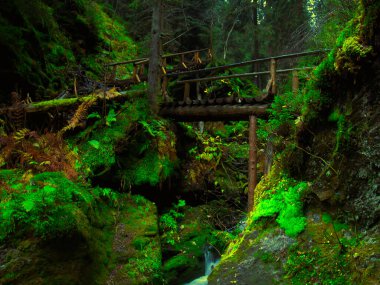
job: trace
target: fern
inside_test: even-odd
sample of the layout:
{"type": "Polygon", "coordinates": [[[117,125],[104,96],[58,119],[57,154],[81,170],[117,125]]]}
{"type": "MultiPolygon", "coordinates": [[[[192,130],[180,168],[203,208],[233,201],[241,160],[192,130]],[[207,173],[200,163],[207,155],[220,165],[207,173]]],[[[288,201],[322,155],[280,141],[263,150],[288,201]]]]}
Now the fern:
{"type": "Polygon", "coordinates": [[[87,118],[87,115],[89,108],[95,104],[98,98],[94,97],[89,100],[83,102],[77,109],[75,113],[68,123],[68,125],[61,129],[59,133],[62,134],[69,130],[71,130],[78,126],[78,124],[82,121],[87,118]]]}
{"type": "Polygon", "coordinates": [[[89,222],[87,216],[88,211],[96,206],[97,200],[106,197],[113,201],[116,200],[116,195],[112,190],[99,188],[91,189],[83,185],[75,183],[65,178],[62,173],[52,172],[47,172],[36,175],[27,183],[22,182],[22,177],[21,173],[5,171],[0,171],[0,178],[9,178],[7,187],[12,190],[8,191],[4,191],[5,186],[0,194],[0,241],[15,232],[16,228],[23,231],[32,231],[36,236],[45,237],[52,237],[75,231],[81,232],[84,236],[89,222]]]}

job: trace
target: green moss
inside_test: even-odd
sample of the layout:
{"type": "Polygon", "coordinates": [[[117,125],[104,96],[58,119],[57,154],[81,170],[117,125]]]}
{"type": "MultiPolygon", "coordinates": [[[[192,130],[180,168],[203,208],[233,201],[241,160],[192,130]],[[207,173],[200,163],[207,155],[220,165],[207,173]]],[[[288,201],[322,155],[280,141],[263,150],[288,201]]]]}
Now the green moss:
{"type": "Polygon", "coordinates": [[[371,46],[367,46],[363,45],[359,36],[351,36],[345,39],[341,47],[338,51],[336,56],[336,60],[334,64],[336,70],[340,73],[344,72],[354,74],[358,73],[361,67],[360,62],[364,60],[367,57],[372,54],[373,49],[371,46]]]}
{"type": "Polygon", "coordinates": [[[191,254],[185,254],[181,255],[177,255],[173,257],[166,261],[164,265],[163,270],[167,272],[170,272],[178,268],[191,267],[192,267],[199,262],[197,258],[195,258],[195,256],[191,254]]]}
{"type": "Polygon", "coordinates": [[[286,234],[290,236],[296,236],[305,229],[306,219],[303,215],[302,210],[303,205],[301,199],[308,188],[307,183],[303,182],[298,183],[295,181],[284,176],[273,189],[269,189],[267,193],[268,197],[261,200],[258,204],[252,216],[253,221],[258,221],[260,218],[265,217],[277,216],[276,220],[280,227],[284,229],[286,234]]]}

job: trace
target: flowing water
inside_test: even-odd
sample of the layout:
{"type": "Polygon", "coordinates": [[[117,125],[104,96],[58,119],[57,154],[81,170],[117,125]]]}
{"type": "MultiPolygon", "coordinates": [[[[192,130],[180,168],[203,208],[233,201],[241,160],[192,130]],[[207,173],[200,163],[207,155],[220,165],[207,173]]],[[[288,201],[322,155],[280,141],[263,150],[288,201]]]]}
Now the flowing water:
{"type": "Polygon", "coordinates": [[[208,277],[211,273],[214,267],[219,263],[220,259],[215,256],[212,251],[212,247],[207,246],[204,250],[205,268],[205,275],[198,278],[194,280],[189,283],[184,284],[187,285],[205,285],[209,284],[207,279],[208,277]]]}

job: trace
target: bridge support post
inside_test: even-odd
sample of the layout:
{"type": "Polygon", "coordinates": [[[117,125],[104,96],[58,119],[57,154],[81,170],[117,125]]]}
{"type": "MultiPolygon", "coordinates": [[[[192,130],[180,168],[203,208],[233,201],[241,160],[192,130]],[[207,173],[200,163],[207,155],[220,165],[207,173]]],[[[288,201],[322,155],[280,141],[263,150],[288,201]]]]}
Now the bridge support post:
{"type": "Polygon", "coordinates": [[[298,73],[295,69],[292,73],[292,92],[296,95],[298,93],[299,87],[299,80],[298,73]]]}
{"type": "Polygon", "coordinates": [[[249,151],[248,174],[248,212],[252,211],[254,207],[254,194],[257,183],[257,119],[255,115],[251,115],[249,119],[249,151]]]}

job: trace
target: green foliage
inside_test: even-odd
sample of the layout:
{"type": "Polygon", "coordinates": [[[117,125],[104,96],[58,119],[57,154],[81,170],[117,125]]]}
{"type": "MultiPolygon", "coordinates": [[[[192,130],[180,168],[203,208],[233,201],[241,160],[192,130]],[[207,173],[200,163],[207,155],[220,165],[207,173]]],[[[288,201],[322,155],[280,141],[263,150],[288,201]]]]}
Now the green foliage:
{"type": "MultiPolygon", "coordinates": [[[[95,79],[100,79],[103,72],[103,67],[105,62],[129,59],[136,56],[137,49],[134,43],[127,35],[126,29],[120,20],[114,15],[108,15],[105,8],[97,1],[85,0],[61,1],[53,0],[21,1],[4,1],[0,15],[0,45],[2,52],[2,72],[10,73],[12,70],[12,76],[7,77],[11,82],[6,82],[11,85],[22,83],[28,87],[28,92],[35,91],[40,95],[51,95],[64,88],[69,88],[73,70],[78,70],[78,65],[82,66],[87,74],[95,79]]],[[[129,73],[127,69],[117,70],[117,76],[124,77],[129,73]]],[[[0,88],[6,88],[2,84],[0,88]]]]}
{"type": "Polygon", "coordinates": [[[253,214],[253,220],[256,221],[263,217],[268,217],[275,216],[278,224],[284,229],[286,234],[290,236],[296,236],[303,231],[306,225],[306,219],[303,215],[302,209],[303,205],[301,199],[308,188],[307,183],[303,182],[298,183],[294,180],[284,176],[273,189],[267,191],[268,198],[261,200],[253,214]]]}
{"type": "Polygon", "coordinates": [[[302,250],[296,245],[291,249],[285,268],[287,272],[287,277],[292,279],[292,284],[298,285],[309,284],[317,284],[315,283],[326,285],[343,285],[350,284],[346,278],[348,264],[343,256],[332,256],[326,255],[318,248],[314,248],[311,250],[302,250]]]}
{"type": "Polygon", "coordinates": [[[28,182],[20,173],[13,171],[1,171],[0,176],[5,180],[1,185],[0,204],[0,218],[1,222],[0,231],[0,239],[4,239],[11,234],[20,231],[31,231],[34,235],[46,238],[78,231],[87,236],[89,223],[87,213],[96,204],[96,200],[105,197],[116,199],[115,194],[109,189],[103,189],[99,188],[91,189],[83,185],[70,181],[61,173],[47,172],[35,175],[28,182]]]}
{"type": "MultiPolygon", "coordinates": [[[[216,96],[230,96],[246,98],[251,98],[260,95],[260,93],[256,85],[252,83],[252,81],[244,79],[236,78],[230,78],[228,79],[223,79],[213,82],[213,84],[205,89],[204,92],[207,96],[211,97],[216,96]]],[[[220,74],[220,76],[225,75],[229,75],[227,74],[220,74]]]]}
{"type": "Polygon", "coordinates": [[[103,166],[106,170],[116,163],[116,159],[115,148],[117,143],[128,135],[128,133],[136,120],[145,115],[146,105],[144,100],[136,100],[133,105],[128,103],[122,107],[125,111],[118,114],[111,108],[104,120],[99,116],[95,114],[90,114],[90,117],[97,119],[94,124],[82,132],[75,138],[71,140],[71,144],[77,144],[79,153],[81,158],[82,167],[86,173],[93,174],[103,166]]]}
{"type": "Polygon", "coordinates": [[[360,70],[360,66],[359,62],[367,57],[371,55],[373,50],[371,46],[364,46],[361,42],[360,38],[357,36],[352,36],[345,39],[342,45],[341,49],[338,50],[337,54],[337,58],[335,63],[335,67],[339,73],[343,71],[354,74],[360,70]]]}
{"type": "MultiPolygon", "coordinates": [[[[351,124],[347,121],[347,116],[340,111],[339,109],[335,109],[330,115],[328,119],[330,120],[328,121],[336,122],[337,124],[336,139],[336,143],[334,151],[336,154],[341,147],[343,143],[343,142],[347,142],[349,139],[352,128],[351,124]]],[[[348,110],[347,115],[348,115],[352,112],[348,110]]]]}
{"type": "Polygon", "coordinates": [[[172,209],[168,212],[164,214],[160,217],[160,229],[164,232],[163,237],[164,241],[168,244],[174,245],[178,241],[178,237],[177,232],[179,230],[178,223],[179,220],[184,217],[183,211],[183,207],[187,204],[184,200],[179,200],[178,203],[173,205],[172,209]]]}

